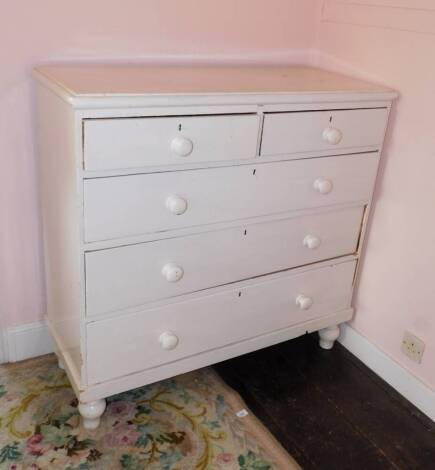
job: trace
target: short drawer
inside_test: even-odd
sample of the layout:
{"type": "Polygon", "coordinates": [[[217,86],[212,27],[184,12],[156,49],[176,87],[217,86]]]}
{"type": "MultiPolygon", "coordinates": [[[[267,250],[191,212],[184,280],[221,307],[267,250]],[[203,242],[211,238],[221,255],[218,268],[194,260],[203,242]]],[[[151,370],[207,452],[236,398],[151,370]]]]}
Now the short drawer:
{"type": "Polygon", "coordinates": [[[265,115],[261,149],[261,155],[268,156],[320,151],[331,154],[337,151],[357,151],[361,148],[372,147],[377,150],[381,146],[384,136],[388,115],[388,108],[376,108],[374,109],[365,109],[301,112],[270,113],[265,115]]]}
{"type": "Polygon", "coordinates": [[[89,119],[84,121],[84,161],[85,169],[90,171],[138,167],[173,165],[217,161],[227,161],[253,158],[256,154],[259,129],[259,116],[254,114],[197,116],[102,119],[89,119]]]}
{"type": "Polygon", "coordinates": [[[257,223],[228,229],[86,253],[86,303],[88,316],[95,315],[141,305],[147,302],[176,296],[261,275],[356,252],[363,212],[362,206],[335,211],[264,223],[257,223]]]}
{"type": "Polygon", "coordinates": [[[89,179],[84,182],[84,200],[85,238],[86,242],[124,237],[254,217],[316,207],[357,202],[365,203],[371,196],[378,164],[378,153],[321,158],[207,169],[89,179]]]}
{"type": "Polygon", "coordinates": [[[224,291],[177,303],[124,316],[93,322],[87,325],[87,368],[89,385],[143,370],[209,350],[251,338],[340,311],[350,307],[355,261],[295,274],[288,273],[278,278],[260,278],[248,286],[240,287],[233,285],[224,291]]]}

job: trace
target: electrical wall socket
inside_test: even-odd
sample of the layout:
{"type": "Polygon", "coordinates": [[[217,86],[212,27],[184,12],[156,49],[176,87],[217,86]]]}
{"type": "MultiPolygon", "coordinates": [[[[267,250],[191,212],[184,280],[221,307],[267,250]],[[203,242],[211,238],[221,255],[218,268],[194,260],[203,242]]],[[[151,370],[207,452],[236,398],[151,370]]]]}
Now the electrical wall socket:
{"type": "Polygon", "coordinates": [[[425,346],[425,343],[420,339],[409,332],[405,330],[403,338],[401,349],[403,353],[416,363],[421,363],[422,358],[425,346]]]}

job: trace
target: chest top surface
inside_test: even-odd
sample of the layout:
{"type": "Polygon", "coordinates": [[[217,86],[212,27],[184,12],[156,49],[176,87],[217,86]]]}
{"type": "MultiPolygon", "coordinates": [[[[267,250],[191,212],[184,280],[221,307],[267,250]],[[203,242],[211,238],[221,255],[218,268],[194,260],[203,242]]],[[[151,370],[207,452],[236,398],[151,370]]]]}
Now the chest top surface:
{"type": "Polygon", "coordinates": [[[341,93],[365,99],[374,96],[378,99],[393,99],[396,93],[386,87],[350,77],[316,68],[301,66],[168,66],[96,64],[58,64],[39,66],[34,73],[36,78],[71,102],[87,99],[99,99],[143,97],[143,98],[180,96],[210,96],[233,95],[248,97],[253,95],[275,97],[301,94],[311,96],[311,99],[319,99],[323,95],[341,93]]]}

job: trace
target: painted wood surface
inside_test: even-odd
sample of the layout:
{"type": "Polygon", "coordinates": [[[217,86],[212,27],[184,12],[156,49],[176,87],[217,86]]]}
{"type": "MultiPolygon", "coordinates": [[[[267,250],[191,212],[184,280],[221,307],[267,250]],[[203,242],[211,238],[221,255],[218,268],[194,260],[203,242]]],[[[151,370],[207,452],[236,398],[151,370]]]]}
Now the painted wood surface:
{"type": "Polygon", "coordinates": [[[356,253],[363,213],[362,206],[265,223],[253,223],[230,229],[209,232],[105,250],[99,250],[86,253],[86,304],[88,317],[140,305],[148,302],[176,296],[273,272],[345,255],[356,253]],[[181,270],[181,277],[168,280],[163,268],[173,264],[181,270]]]}
{"type": "Polygon", "coordinates": [[[255,337],[349,308],[351,296],[355,262],[347,262],[295,275],[290,272],[270,281],[266,277],[243,288],[235,286],[215,295],[206,294],[197,300],[178,303],[156,309],[147,310],[126,316],[87,324],[88,383],[93,384],[152,367],[249,338],[255,337]],[[296,301],[301,294],[312,299],[312,305],[306,309],[300,308],[296,301]]]}
{"type": "Polygon", "coordinates": [[[258,93],[289,92],[299,94],[306,92],[328,93],[337,91],[341,93],[351,92],[362,92],[371,93],[392,91],[385,87],[339,74],[304,66],[228,66],[167,66],[159,67],[154,66],[103,64],[57,64],[37,67],[37,72],[72,95],[120,95],[187,94],[207,94],[258,93]]]}
{"type": "Polygon", "coordinates": [[[84,202],[85,238],[87,242],[135,235],[254,217],[270,214],[354,202],[368,203],[374,185],[378,163],[378,154],[365,154],[231,167],[106,178],[89,179],[84,182],[84,202]],[[314,186],[317,180],[328,181],[333,185],[328,193],[322,193],[314,186]]]}
{"type": "Polygon", "coordinates": [[[271,333],[251,338],[198,354],[173,362],[162,364],[157,367],[126,375],[110,380],[87,386],[77,393],[77,397],[84,402],[107,397],[126,390],[130,390],[146,384],[153,383],[180,374],[216,363],[234,357],[241,355],[275,344],[283,342],[320,329],[329,325],[342,323],[351,319],[354,312],[353,308],[337,311],[331,315],[321,317],[278,330],[271,333]]]}
{"type": "MultiPolygon", "coordinates": [[[[54,136],[48,131],[40,132],[41,148],[52,167],[63,164],[63,154],[68,156],[68,172],[52,173],[46,180],[47,205],[56,209],[50,223],[64,235],[72,225],[72,242],[66,245],[74,270],[57,281],[74,283],[68,294],[75,297],[67,307],[74,312],[75,337],[79,344],[77,365],[68,346],[72,332],[57,327],[63,317],[54,307],[60,305],[55,294],[47,296],[50,307],[49,324],[60,358],[82,404],[103,399],[107,396],[313,331],[329,328],[351,318],[353,285],[379,160],[379,136],[383,133],[393,91],[359,84],[320,71],[272,68],[259,78],[274,77],[272,81],[283,91],[270,92],[258,88],[256,92],[219,94],[194,93],[152,94],[106,94],[73,96],[59,80],[36,74],[46,95],[40,104],[43,127],[63,130],[54,136]],[[309,136],[320,132],[314,117],[334,109],[357,109],[348,116],[364,116],[363,107],[386,109],[373,111],[378,118],[342,119],[344,127],[323,129],[322,138],[329,145],[315,151],[308,141],[299,153],[288,150],[287,125],[278,132],[275,140],[289,152],[276,158],[259,155],[265,113],[297,111],[309,136]],[[348,121],[351,135],[356,135],[355,124],[371,128],[352,140],[353,147],[339,147],[346,140],[348,121]],[[306,77],[309,90],[301,85],[300,92],[282,88],[282,79],[300,81],[306,77]],[[189,163],[179,167],[170,160],[168,150],[189,163]],[[69,205],[63,202],[62,187],[68,188],[69,205]],[[382,130],[371,126],[374,121],[382,124],[382,130]],[[193,134],[179,134],[184,130],[194,129],[193,134]],[[188,117],[179,123],[178,113],[188,117]],[[88,155],[89,168],[82,166],[88,155]],[[321,88],[312,90],[313,82],[321,88]]],[[[58,243],[46,244],[46,257],[49,263],[57,258],[58,243]]],[[[124,78],[134,88],[135,75],[126,68],[124,78]]],[[[69,269],[66,262],[58,271],[69,269]]]]}
{"type": "Polygon", "coordinates": [[[236,115],[196,116],[186,116],[150,118],[118,119],[93,119],[84,121],[84,162],[86,170],[95,170],[149,166],[156,165],[172,165],[203,162],[240,160],[252,158],[256,155],[260,120],[257,114],[236,115]]]}
{"type": "Polygon", "coordinates": [[[358,151],[358,148],[372,146],[379,148],[382,143],[388,116],[388,109],[384,108],[376,109],[340,110],[288,113],[269,113],[265,114],[261,151],[261,155],[269,155],[303,153],[309,151],[347,149],[349,153],[358,151]]]}
{"type": "Polygon", "coordinates": [[[82,220],[80,209],[78,163],[76,157],[76,133],[73,110],[45,87],[38,86],[38,100],[40,169],[44,248],[47,313],[50,323],[63,342],[57,346],[63,353],[68,355],[76,377],[80,377],[83,358],[81,351],[81,320],[83,301],[81,234],[82,220]]]}

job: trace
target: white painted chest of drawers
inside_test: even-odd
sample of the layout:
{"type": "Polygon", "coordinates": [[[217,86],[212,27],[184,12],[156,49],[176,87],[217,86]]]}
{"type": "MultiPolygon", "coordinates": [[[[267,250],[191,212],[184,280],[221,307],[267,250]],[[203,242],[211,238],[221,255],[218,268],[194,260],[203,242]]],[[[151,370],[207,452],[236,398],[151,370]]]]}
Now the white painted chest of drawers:
{"type": "Polygon", "coordinates": [[[38,82],[38,112],[48,320],[61,364],[65,367],[79,399],[85,427],[96,428],[105,406],[104,397],[320,329],[321,346],[329,349],[338,335],[337,324],[350,319],[353,287],[391,102],[396,95],[390,90],[342,76],[310,68],[216,68],[57,65],[41,67],[34,72],[38,82]]]}

